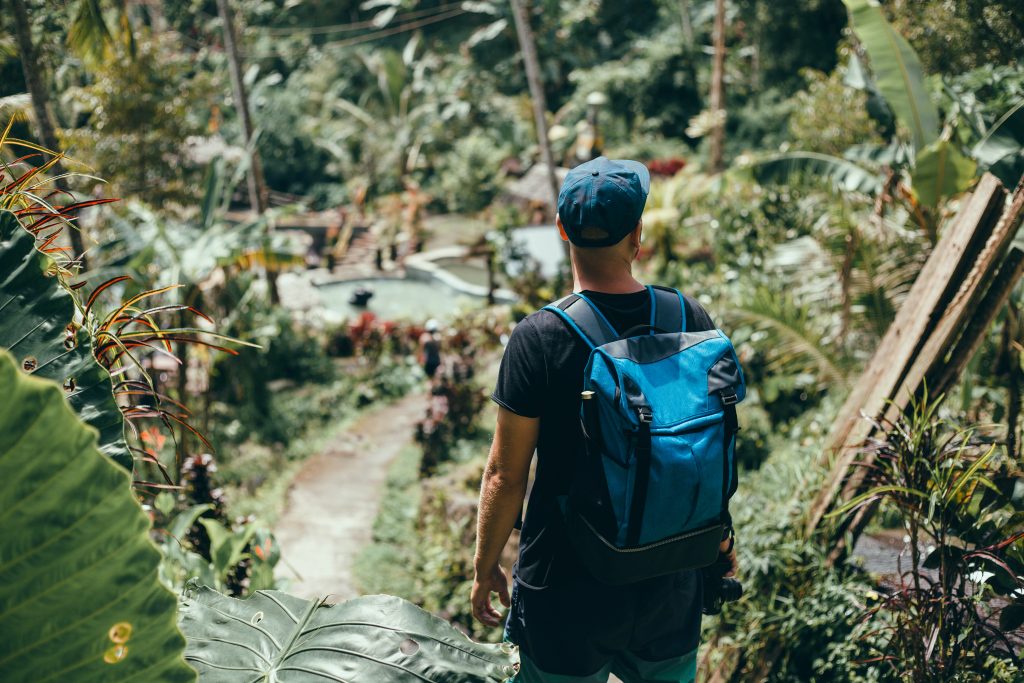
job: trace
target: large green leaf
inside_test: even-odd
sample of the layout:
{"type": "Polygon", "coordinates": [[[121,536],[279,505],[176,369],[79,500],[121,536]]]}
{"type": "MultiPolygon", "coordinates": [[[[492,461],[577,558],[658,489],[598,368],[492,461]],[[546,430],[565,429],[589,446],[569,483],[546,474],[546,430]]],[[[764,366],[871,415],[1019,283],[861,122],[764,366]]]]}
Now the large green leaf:
{"type": "Polygon", "coordinates": [[[854,31],[867,52],[877,87],[892,109],[898,120],[910,130],[915,148],[921,151],[938,137],[939,129],[938,112],[926,89],[923,68],[913,48],[886,20],[878,3],[873,0],[843,0],[849,10],[854,31]]]}
{"type": "Polygon", "coordinates": [[[754,162],[752,168],[755,179],[760,183],[779,182],[788,182],[794,175],[809,178],[826,179],[841,191],[862,193],[868,195],[873,195],[880,191],[883,181],[882,176],[848,160],[824,154],[809,152],[794,152],[774,155],[754,162]]]}
{"type": "Polygon", "coordinates": [[[918,153],[917,160],[912,176],[913,189],[920,202],[934,208],[944,199],[965,191],[973,181],[978,165],[971,159],[961,154],[955,146],[946,140],[938,140],[918,153]]]}
{"type": "Polygon", "coordinates": [[[0,529],[0,678],[10,683],[135,681],[139,683],[191,681],[196,677],[182,659],[185,642],[175,623],[176,597],[157,580],[160,553],[148,537],[149,521],[132,494],[128,475],[96,450],[96,434],[77,419],[55,383],[22,374],[11,354],[0,349],[0,529]]]}
{"type": "Polygon", "coordinates": [[[991,171],[1008,187],[1015,187],[1024,173],[1024,99],[1013,107],[996,122],[981,141],[975,145],[971,152],[982,168],[991,171]]]}
{"type": "Polygon", "coordinates": [[[36,250],[33,236],[23,229],[13,213],[0,210],[0,348],[9,349],[24,371],[53,380],[63,387],[70,404],[83,420],[98,430],[100,450],[128,469],[132,468],[133,459],[124,438],[124,418],[113,396],[111,381],[107,372],[95,362],[91,352],[91,341],[87,332],[74,325],[76,310],[70,293],[58,283],[50,258],[36,250]]]}
{"type": "Polygon", "coordinates": [[[511,646],[476,644],[446,622],[399,598],[381,595],[361,597],[333,606],[314,600],[305,600],[277,591],[258,591],[247,600],[232,599],[205,587],[188,588],[181,607],[181,627],[189,641],[185,659],[199,670],[201,681],[213,683],[272,681],[279,683],[321,681],[391,683],[497,683],[512,678],[516,654],[511,646]]]}

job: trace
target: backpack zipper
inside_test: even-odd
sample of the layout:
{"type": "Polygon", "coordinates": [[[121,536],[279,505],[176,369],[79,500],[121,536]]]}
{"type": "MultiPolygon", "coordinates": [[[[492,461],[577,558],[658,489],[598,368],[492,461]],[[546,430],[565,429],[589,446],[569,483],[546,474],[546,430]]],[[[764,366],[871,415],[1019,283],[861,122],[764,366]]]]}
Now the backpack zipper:
{"type": "Polygon", "coordinates": [[[714,525],[690,532],[683,533],[657,542],[640,546],[635,546],[623,548],[618,548],[606,540],[590,523],[586,518],[578,514],[577,515],[598,539],[610,549],[618,553],[632,553],[641,552],[705,533],[710,529],[714,529],[714,525]]]}

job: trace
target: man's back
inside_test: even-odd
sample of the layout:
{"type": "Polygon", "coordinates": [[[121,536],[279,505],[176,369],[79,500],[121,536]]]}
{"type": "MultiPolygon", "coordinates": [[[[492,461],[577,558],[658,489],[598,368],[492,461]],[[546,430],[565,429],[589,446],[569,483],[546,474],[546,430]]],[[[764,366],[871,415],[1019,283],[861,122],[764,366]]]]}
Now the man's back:
{"type": "MultiPolygon", "coordinates": [[[[521,552],[517,575],[525,583],[539,587],[576,578],[583,570],[565,535],[556,497],[568,493],[576,460],[583,451],[583,439],[579,420],[583,374],[591,350],[567,323],[552,311],[540,310],[530,315],[516,326],[505,351],[492,399],[500,405],[522,416],[540,418],[536,475],[520,539],[521,552]]],[[[582,292],[598,307],[615,329],[624,332],[650,322],[650,295],[645,288],[633,293],[617,294],[589,291],[582,292]]],[[[696,331],[715,329],[711,318],[699,303],[686,295],[687,330],[696,331]]]]}

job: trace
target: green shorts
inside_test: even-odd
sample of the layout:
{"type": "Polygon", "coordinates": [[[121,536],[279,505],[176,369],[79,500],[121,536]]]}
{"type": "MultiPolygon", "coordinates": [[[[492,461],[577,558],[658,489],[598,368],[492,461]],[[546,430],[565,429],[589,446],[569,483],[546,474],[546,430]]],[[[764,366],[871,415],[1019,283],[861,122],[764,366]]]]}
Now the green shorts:
{"type": "Polygon", "coordinates": [[[525,655],[521,655],[521,670],[514,680],[515,683],[607,683],[610,674],[614,674],[625,683],[692,683],[696,677],[696,650],[681,657],[659,662],[648,662],[635,657],[628,653],[622,653],[616,656],[611,663],[592,675],[580,676],[549,674],[542,671],[525,655]]]}

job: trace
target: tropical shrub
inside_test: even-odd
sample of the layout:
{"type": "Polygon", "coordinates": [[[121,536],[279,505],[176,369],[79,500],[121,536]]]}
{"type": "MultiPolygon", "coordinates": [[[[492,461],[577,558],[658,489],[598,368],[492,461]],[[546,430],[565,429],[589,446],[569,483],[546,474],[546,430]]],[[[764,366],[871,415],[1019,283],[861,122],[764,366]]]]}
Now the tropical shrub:
{"type": "Polygon", "coordinates": [[[894,586],[868,614],[887,616],[879,630],[879,659],[897,676],[917,682],[1006,680],[1021,666],[1014,641],[1024,623],[1024,545],[1019,525],[1022,509],[1015,492],[1021,476],[1018,462],[999,457],[997,445],[977,439],[973,429],[955,429],[937,415],[941,398],[924,397],[912,405],[908,415],[887,426],[886,436],[866,446],[876,456],[867,471],[868,490],[835,512],[837,516],[881,503],[900,523],[906,533],[909,562],[894,586]]]}
{"type": "Polygon", "coordinates": [[[813,460],[819,440],[800,438],[814,416],[811,410],[786,434],[775,434],[770,443],[770,457],[757,473],[741,477],[741,486],[730,507],[736,528],[739,575],[745,593],[739,602],[727,603],[719,617],[705,620],[706,646],[702,665],[706,675],[715,670],[727,680],[786,681],[828,680],[844,683],[893,680],[868,662],[874,655],[873,645],[881,640],[861,624],[876,588],[870,578],[849,567],[828,567],[825,549],[801,536],[801,520],[824,474],[806,465],[813,460]]]}

